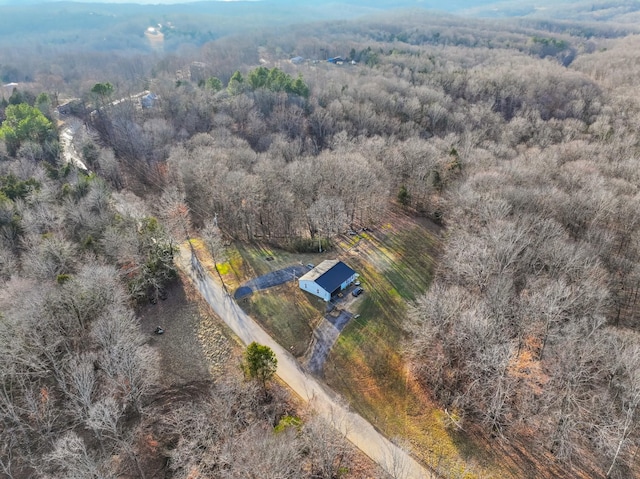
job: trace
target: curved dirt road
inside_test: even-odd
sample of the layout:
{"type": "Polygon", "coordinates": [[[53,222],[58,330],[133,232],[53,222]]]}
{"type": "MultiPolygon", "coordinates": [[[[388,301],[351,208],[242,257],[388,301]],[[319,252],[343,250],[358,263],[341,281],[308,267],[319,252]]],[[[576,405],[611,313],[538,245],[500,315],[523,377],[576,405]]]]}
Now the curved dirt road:
{"type": "Polygon", "coordinates": [[[246,345],[253,341],[269,346],[275,353],[278,360],[277,375],[294,391],[306,401],[310,402],[316,410],[351,442],[390,474],[393,478],[404,479],[422,479],[433,478],[432,474],[403,450],[395,445],[375,430],[373,426],[360,416],[343,405],[338,395],[306,373],[294,358],[274,340],[228,296],[201,266],[188,247],[182,246],[175,262],[178,266],[192,281],[213,309],[246,345]]]}
{"type": "Polygon", "coordinates": [[[61,156],[65,163],[71,163],[72,165],[85,171],[89,170],[83,162],[80,155],[74,145],[74,138],[76,134],[83,126],[82,121],[75,117],[68,117],[65,121],[59,135],[60,138],[61,156]]]}

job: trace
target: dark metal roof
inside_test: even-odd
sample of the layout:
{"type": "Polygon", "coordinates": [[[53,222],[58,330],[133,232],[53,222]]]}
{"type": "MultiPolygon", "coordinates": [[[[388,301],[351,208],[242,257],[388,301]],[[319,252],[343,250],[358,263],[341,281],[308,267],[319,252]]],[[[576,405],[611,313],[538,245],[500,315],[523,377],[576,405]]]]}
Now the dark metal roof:
{"type": "Polygon", "coordinates": [[[315,280],[316,283],[328,292],[331,293],[341,286],[340,285],[355,274],[355,271],[339,260],[336,264],[315,280]]]}

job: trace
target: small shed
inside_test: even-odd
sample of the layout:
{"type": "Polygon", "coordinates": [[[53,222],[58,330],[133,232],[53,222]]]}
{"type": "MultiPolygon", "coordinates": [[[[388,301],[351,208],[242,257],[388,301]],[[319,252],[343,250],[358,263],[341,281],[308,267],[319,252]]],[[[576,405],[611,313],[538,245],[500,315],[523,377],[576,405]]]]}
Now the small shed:
{"type": "Polygon", "coordinates": [[[345,289],[356,280],[358,274],[348,266],[341,261],[337,260],[326,260],[321,263],[299,278],[299,288],[321,298],[326,301],[330,301],[332,297],[336,295],[341,291],[345,289]]]}
{"type": "Polygon", "coordinates": [[[153,108],[158,100],[158,96],[151,92],[140,98],[140,101],[142,108],[146,109],[153,108]]]}

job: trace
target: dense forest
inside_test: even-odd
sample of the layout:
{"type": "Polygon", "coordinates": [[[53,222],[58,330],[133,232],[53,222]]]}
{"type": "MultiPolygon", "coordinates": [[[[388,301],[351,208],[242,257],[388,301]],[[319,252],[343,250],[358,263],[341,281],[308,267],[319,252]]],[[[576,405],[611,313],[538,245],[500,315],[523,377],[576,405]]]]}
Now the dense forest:
{"type": "Polygon", "coordinates": [[[448,412],[454,427],[504,444],[522,443],[553,458],[554,463],[536,477],[639,477],[636,453],[640,444],[640,326],[638,313],[640,201],[638,167],[638,38],[631,23],[559,21],[538,18],[479,20],[413,10],[355,21],[337,20],[226,37],[162,53],[81,51],[70,53],[45,45],[26,56],[27,46],[0,53],[0,74],[5,82],[0,110],[0,344],[0,477],[255,477],[359,477],[352,465],[357,455],[335,431],[311,414],[301,423],[288,394],[275,384],[267,398],[236,370],[197,385],[167,387],[160,379],[157,353],[141,331],[137,315],[142,305],[159,297],[178,277],[173,260],[179,243],[215,224],[226,241],[259,242],[294,251],[312,250],[349,231],[383,224],[392,208],[441,226],[443,247],[429,292],[412,303],[402,325],[406,332],[406,360],[424,392],[448,412]],[[87,171],[65,162],[59,134],[72,117],[81,125],[75,141],[87,171]],[[140,211],[122,204],[121,191],[133,192],[145,201],[140,211]],[[141,104],[139,92],[152,92],[151,103],[141,104]],[[70,112],[57,107],[72,99],[70,112]]]}
{"type": "MultiPolygon", "coordinates": [[[[211,477],[247,478],[255,471],[270,471],[271,477],[335,477],[351,460],[353,452],[329,426],[311,414],[302,426],[286,394],[275,387],[266,399],[255,382],[244,382],[234,368],[213,380],[168,386],[162,382],[159,356],[141,329],[135,313],[148,298],[155,300],[177,278],[173,258],[177,246],[169,231],[155,217],[113,202],[110,185],[98,176],[59,162],[43,152],[53,133],[52,124],[38,108],[25,103],[7,104],[1,134],[8,145],[16,134],[20,142],[10,154],[4,149],[0,170],[0,227],[2,243],[0,250],[0,359],[2,364],[0,467],[0,477],[156,477],[159,471],[172,477],[192,477],[194,472],[211,477]],[[21,136],[23,132],[45,131],[45,136],[21,136]]],[[[101,151],[100,163],[103,167],[105,155],[101,151]]]]}

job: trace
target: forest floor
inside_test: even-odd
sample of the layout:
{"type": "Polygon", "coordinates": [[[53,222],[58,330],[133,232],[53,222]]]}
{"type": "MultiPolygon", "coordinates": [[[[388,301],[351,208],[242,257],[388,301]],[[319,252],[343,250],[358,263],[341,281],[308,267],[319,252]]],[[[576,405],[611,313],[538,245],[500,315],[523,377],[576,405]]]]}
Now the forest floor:
{"type": "Polygon", "coordinates": [[[222,375],[228,367],[239,367],[241,360],[241,353],[230,338],[228,331],[221,325],[220,321],[211,311],[190,282],[182,277],[167,289],[167,299],[153,304],[146,304],[140,311],[141,330],[149,336],[149,342],[158,352],[160,357],[161,383],[167,387],[214,379],[222,375]],[[166,331],[161,336],[153,333],[158,325],[166,331]]]}

